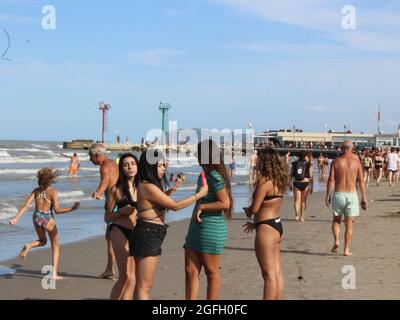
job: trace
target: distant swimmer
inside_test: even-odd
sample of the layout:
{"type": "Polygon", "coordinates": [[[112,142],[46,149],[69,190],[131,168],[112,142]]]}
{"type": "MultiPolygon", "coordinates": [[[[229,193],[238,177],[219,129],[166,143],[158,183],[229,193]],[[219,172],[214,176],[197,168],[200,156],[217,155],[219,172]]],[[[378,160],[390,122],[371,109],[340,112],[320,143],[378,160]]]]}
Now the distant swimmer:
{"type": "Polygon", "coordinates": [[[333,214],[332,230],[334,237],[334,244],[331,251],[335,253],[338,252],[339,245],[340,225],[343,215],[344,215],[346,231],[345,232],[345,239],[344,256],[351,256],[350,247],[352,239],[354,217],[360,216],[359,203],[357,191],[357,186],[359,187],[362,196],[361,205],[365,211],[368,204],[367,202],[366,189],[363,172],[363,167],[357,156],[352,153],[353,145],[351,141],[344,141],[341,147],[342,155],[335,159],[332,163],[328,183],[326,197],[326,204],[329,208],[332,204],[333,214]]]}
{"type": "Polygon", "coordinates": [[[65,154],[61,153],[62,156],[70,159],[71,161],[70,160],[69,174],[72,176],[76,176],[80,167],[80,161],[76,152],[75,154],[74,152],[73,156],[69,156],[65,154]]]}
{"type": "Polygon", "coordinates": [[[63,279],[58,274],[58,266],[60,251],[59,238],[56,224],[54,219],[53,210],[57,214],[67,213],[75,210],[79,208],[79,202],[75,202],[71,208],[60,208],[58,201],[58,194],[57,190],[49,188],[60,174],[58,171],[50,168],[46,168],[39,170],[37,175],[38,179],[38,188],[34,189],[21,208],[16,216],[10,220],[10,225],[16,225],[21,217],[29,208],[33,202],[35,205],[35,209],[33,215],[33,223],[39,239],[26,244],[24,246],[19,255],[24,260],[29,250],[36,247],[44,247],[47,242],[46,231],[50,239],[52,250],[53,272],[52,277],[56,280],[63,279]]]}

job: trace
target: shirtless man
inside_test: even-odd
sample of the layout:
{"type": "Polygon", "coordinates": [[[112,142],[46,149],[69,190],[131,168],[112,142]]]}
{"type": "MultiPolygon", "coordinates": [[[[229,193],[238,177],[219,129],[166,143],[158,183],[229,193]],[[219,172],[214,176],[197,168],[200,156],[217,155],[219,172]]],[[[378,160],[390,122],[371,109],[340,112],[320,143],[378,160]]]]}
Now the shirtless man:
{"type": "Polygon", "coordinates": [[[326,197],[326,204],[329,208],[332,204],[334,218],[333,216],[332,230],[334,237],[334,245],[331,251],[335,253],[338,252],[339,245],[340,225],[343,214],[345,217],[345,239],[344,256],[351,256],[350,245],[352,240],[353,222],[353,218],[360,215],[359,208],[359,204],[357,192],[357,184],[360,189],[362,196],[361,206],[365,211],[368,204],[366,194],[366,190],[363,173],[363,169],[360,161],[357,156],[352,153],[353,145],[351,141],[344,141],[341,147],[342,154],[332,162],[328,183],[326,197]]]}
{"type": "MultiPolygon", "coordinates": [[[[93,144],[89,149],[89,153],[90,161],[95,165],[100,165],[100,182],[98,187],[96,191],[92,195],[93,198],[99,200],[102,198],[104,193],[106,197],[106,202],[105,209],[107,205],[107,193],[112,187],[116,185],[119,175],[119,170],[117,165],[115,161],[108,158],[106,151],[103,144],[93,144]]],[[[114,276],[114,272],[113,267],[115,259],[114,253],[112,247],[109,231],[111,230],[107,227],[106,233],[106,237],[108,250],[108,257],[106,269],[98,278],[108,278],[114,276]]]]}
{"type": "Polygon", "coordinates": [[[60,154],[64,157],[69,158],[70,160],[69,174],[72,176],[76,176],[78,174],[78,170],[80,166],[80,162],[78,157],[76,152],[75,154],[74,152],[73,156],[69,156],[65,154],[61,153],[60,154]]]}

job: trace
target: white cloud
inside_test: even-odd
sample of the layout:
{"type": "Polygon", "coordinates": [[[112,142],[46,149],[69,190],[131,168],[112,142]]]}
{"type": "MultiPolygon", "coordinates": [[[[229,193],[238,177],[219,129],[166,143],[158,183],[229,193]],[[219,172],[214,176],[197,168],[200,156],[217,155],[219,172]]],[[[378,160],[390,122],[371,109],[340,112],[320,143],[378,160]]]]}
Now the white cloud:
{"type": "Polygon", "coordinates": [[[179,50],[161,49],[146,49],[148,50],[137,51],[129,54],[129,58],[133,61],[153,66],[165,66],[172,58],[184,55],[185,53],[179,50]]]}
{"type": "Polygon", "coordinates": [[[269,53],[273,54],[277,53],[281,53],[299,56],[300,55],[307,55],[312,54],[314,55],[324,53],[338,54],[341,53],[347,53],[351,50],[343,46],[326,44],[304,44],[282,43],[249,43],[231,42],[222,45],[223,48],[240,50],[247,51],[251,51],[263,53],[269,53]]]}
{"type": "Polygon", "coordinates": [[[361,4],[355,6],[356,10],[357,23],[355,31],[342,29],[341,22],[344,16],[342,13],[342,6],[329,0],[282,0],[278,1],[260,0],[210,0],[211,2],[228,6],[233,8],[237,11],[260,16],[270,21],[278,22],[318,31],[322,32],[322,36],[335,40],[339,40],[350,48],[359,49],[368,51],[387,52],[392,52],[396,53],[400,52],[400,47],[398,40],[400,36],[400,12],[383,8],[379,10],[363,8],[361,4]]]}

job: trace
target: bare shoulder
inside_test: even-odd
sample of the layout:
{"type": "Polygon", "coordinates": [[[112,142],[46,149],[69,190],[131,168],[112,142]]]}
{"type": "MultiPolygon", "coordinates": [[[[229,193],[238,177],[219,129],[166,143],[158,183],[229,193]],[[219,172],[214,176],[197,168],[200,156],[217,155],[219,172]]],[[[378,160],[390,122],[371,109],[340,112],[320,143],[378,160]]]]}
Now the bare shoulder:
{"type": "Polygon", "coordinates": [[[272,186],[273,185],[271,180],[268,180],[264,177],[260,177],[257,182],[257,188],[272,186]]]}
{"type": "Polygon", "coordinates": [[[57,190],[52,188],[48,188],[47,191],[50,195],[57,195],[58,193],[58,191],[57,190]]]}
{"type": "Polygon", "coordinates": [[[139,184],[138,191],[138,196],[143,198],[147,198],[154,194],[163,193],[157,186],[151,183],[145,182],[143,182],[139,184]]]}

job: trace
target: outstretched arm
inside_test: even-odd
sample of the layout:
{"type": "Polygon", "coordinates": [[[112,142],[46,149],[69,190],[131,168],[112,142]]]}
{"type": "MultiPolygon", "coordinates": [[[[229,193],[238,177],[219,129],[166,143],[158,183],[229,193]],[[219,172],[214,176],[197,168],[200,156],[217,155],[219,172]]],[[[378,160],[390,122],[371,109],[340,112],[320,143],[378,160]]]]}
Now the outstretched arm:
{"type": "Polygon", "coordinates": [[[71,157],[65,154],[61,153],[60,154],[61,156],[71,159],[71,157]]]}
{"type": "Polygon", "coordinates": [[[206,195],[207,195],[208,191],[208,186],[202,187],[198,193],[192,196],[183,199],[178,201],[176,201],[167,195],[157,187],[151,184],[147,184],[143,189],[143,196],[148,200],[156,204],[161,207],[169,209],[174,211],[178,211],[190,205],[206,195]]]}
{"type": "Polygon", "coordinates": [[[29,207],[32,203],[34,201],[35,197],[34,193],[32,192],[31,194],[26,200],[24,204],[20,209],[18,213],[14,218],[10,219],[9,223],[12,225],[16,225],[22,215],[27,211],[29,207]]]}
{"type": "Polygon", "coordinates": [[[79,202],[75,202],[73,206],[69,208],[60,208],[59,206],[58,197],[58,193],[55,189],[54,191],[54,193],[52,196],[52,202],[53,208],[55,213],[58,214],[68,213],[73,211],[79,208],[80,204],[79,202]]]}

